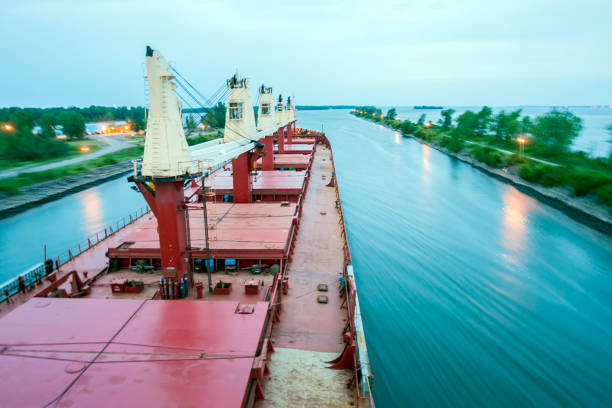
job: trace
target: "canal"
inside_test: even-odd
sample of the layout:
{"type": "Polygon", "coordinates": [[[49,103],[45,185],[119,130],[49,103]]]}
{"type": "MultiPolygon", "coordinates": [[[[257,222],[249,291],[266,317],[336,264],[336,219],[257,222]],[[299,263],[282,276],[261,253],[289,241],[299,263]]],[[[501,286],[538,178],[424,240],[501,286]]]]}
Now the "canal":
{"type": "Polygon", "coordinates": [[[383,127],[353,117],[346,111],[299,112],[300,126],[317,129],[323,125],[333,147],[338,176],[373,371],[375,399],[378,407],[503,406],[611,406],[612,398],[612,240],[466,164],[383,127]]]}
{"type": "MultiPolygon", "coordinates": [[[[374,391],[377,407],[499,406],[604,406],[612,404],[612,347],[612,239],[575,222],[563,214],[457,160],[385,128],[353,117],[346,111],[302,111],[299,115],[299,126],[324,130],[332,142],[343,204],[374,375],[374,391]]],[[[145,204],[142,198],[120,178],[0,221],[0,282],[41,260],[44,243],[52,256],[145,204]]]]}

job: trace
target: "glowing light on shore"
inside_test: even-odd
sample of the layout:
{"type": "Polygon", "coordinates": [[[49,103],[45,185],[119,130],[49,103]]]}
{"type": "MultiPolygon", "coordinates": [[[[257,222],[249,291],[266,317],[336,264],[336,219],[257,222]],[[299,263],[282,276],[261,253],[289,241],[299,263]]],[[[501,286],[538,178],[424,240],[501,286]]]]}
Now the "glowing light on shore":
{"type": "Polygon", "coordinates": [[[88,152],[90,151],[90,147],[88,146],[80,146],[79,149],[81,152],[88,152]]]}
{"type": "Polygon", "coordinates": [[[430,128],[432,125],[431,121],[429,121],[424,124],[424,125],[426,128],[430,128]]]}
{"type": "Polygon", "coordinates": [[[62,140],[67,139],[67,135],[63,134],[59,134],[61,135],[57,135],[56,138],[57,139],[58,139],[62,140]]]}
{"type": "Polygon", "coordinates": [[[6,131],[11,131],[15,128],[10,124],[8,123],[4,123],[2,126],[2,128],[6,131]]]}

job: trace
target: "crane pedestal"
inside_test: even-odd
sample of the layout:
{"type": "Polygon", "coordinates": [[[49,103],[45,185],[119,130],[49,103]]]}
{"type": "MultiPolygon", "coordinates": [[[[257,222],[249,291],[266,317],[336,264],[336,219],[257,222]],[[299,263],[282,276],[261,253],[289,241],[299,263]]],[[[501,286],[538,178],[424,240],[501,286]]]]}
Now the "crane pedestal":
{"type": "Polygon", "coordinates": [[[182,279],[188,271],[187,237],[186,208],[184,203],[183,180],[179,180],[155,182],[153,188],[141,181],[135,182],[157,219],[160,245],[161,265],[163,270],[175,270],[177,279],[182,279]]]}

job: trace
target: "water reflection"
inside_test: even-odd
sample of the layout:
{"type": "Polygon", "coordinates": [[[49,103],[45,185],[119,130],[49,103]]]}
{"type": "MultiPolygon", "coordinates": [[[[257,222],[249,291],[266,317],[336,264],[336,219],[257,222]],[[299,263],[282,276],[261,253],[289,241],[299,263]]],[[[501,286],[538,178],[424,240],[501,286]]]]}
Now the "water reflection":
{"type": "Polygon", "coordinates": [[[422,164],[423,169],[426,173],[430,173],[431,172],[430,151],[430,146],[425,144],[421,144],[422,156],[422,164]]]}
{"type": "Polygon", "coordinates": [[[97,190],[87,190],[80,194],[81,202],[83,209],[83,215],[88,234],[94,234],[103,227],[101,222],[103,214],[102,205],[102,201],[97,190]]]}
{"type": "Polygon", "coordinates": [[[394,141],[396,144],[400,144],[400,135],[398,131],[395,131],[394,133],[395,139],[394,137],[394,141]]]}
{"type": "Polygon", "coordinates": [[[502,195],[503,207],[503,224],[501,245],[510,251],[516,252],[524,250],[526,246],[525,233],[526,235],[529,214],[533,206],[533,200],[516,189],[510,186],[503,186],[504,191],[502,195]]]}

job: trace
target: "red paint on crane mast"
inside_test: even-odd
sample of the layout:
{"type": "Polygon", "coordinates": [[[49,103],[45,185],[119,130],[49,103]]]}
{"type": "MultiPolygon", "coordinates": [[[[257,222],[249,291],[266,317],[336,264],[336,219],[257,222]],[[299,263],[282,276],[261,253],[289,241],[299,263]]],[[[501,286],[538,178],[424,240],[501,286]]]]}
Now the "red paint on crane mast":
{"type": "Polygon", "coordinates": [[[284,151],[284,127],[280,127],[277,132],[278,146],[278,151],[279,153],[283,153],[284,151]]]}
{"type": "Polygon", "coordinates": [[[287,136],[288,144],[292,144],[294,142],[292,141],[293,135],[293,123],[287,124],[287,136]]]}
{"type": "Polygon", "coordinates": [[[232,160],[234,194],[234,202],[239,203],[250,203],[252,200],[252,196],[251,192],[252,188],[250,178],[249,153],[245,152],[232,160]]]}
{"type": "Polygon", "coordinates": [[[151,193],[143,183],[137,183],[138,187],[158,220],[158,232],[160,243],[162,269],[167,270],[175,270],[179,279],[183,277],[188,268],[188,263],[186,259],[187,241],[187,231],[185,213],[183,182],[182,180],[173,181],[155,182],[155,193],[151,193]]]}
{"type": "Polygon", "coordinates": [[[264,155],[262,159],[262,170],[267,171],[274,170],[274,144],[273,137],[274,136],[270,135],[265,137],[264,142],[265,147],[264,150],[264,155]]]}

